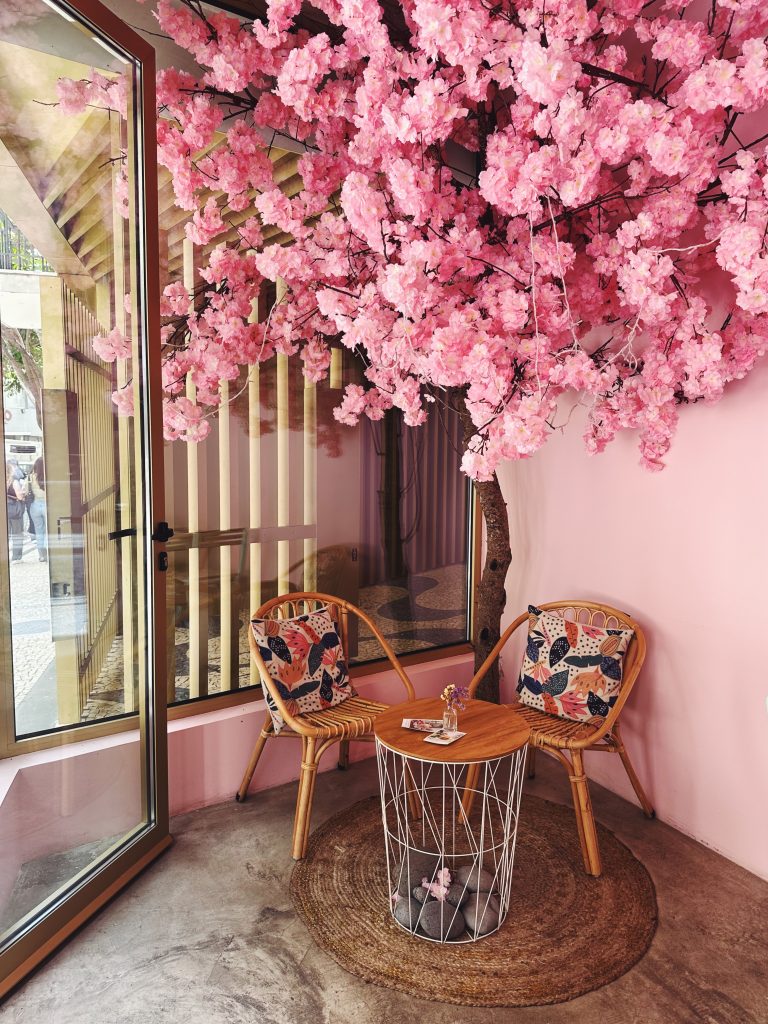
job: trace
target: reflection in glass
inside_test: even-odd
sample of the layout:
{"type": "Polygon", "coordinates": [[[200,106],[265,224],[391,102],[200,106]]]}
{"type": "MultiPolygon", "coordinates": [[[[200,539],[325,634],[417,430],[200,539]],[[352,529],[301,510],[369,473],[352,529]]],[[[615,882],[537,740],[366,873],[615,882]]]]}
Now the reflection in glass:
{"type": "MultiPolygon", "coordinates": [[[[469,508],[467,479],[459,472],[461,435],[458,418],[445,411],[417,430],[405,427],[396,411],[375,424],[366,419],[354,429],[340,424],[332,416],[345,386],[361,371],[352,354],[336,350],[329,378],[316,386],[303,379],[300,360],[281,355],[241,373],[239,380],[223,385],[222,404],[203,443],[166,443],[166,512],[176,532],[168,546],[171,558],[167,582],[169,635],[176,638],[168,653],[169,702],[180,702],[258,683],[249,655],[247,630],[250,614],[269,598],[288,591],[319,591],[346,598],[366,610],[398,653],[410,653],[465,642],[468,636],[469,508]]],[[[350,661],[361,663],[382,657],[377,642],[355,621],[351,633],[350,661]]],[[[267,290],[259,311],[265,317],[274,299],[274,288],[267,290]]],[[[180,257],[170,243],[164,264],[177,267],[180,257]]]]}
{"type": "Polygon", "coordinates": [[[0,28],[0,311],[3,440],[6,470],[6,511],[0,518],[0,658],[0,945],[150,820],[144,743],[146,697],[144,569],[143,338],[136,135],[132,102],[139,69],[100,43],[94,29],[41,0],[4,0],[0,28]],[[125,731],[121,742],[94,743],[89,725],[115,720],[125,731]],[[122,388],[137,417],[120,417],[112,394],[122,388]],[[100,85],[82,104],[76,98],[89,80],[100,85]]]}

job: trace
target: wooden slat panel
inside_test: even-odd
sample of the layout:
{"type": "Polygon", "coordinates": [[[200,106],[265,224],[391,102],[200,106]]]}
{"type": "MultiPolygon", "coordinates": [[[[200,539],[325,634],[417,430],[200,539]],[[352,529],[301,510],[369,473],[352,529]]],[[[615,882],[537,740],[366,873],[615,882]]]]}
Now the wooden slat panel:
{"type": "Polygon", "coordinates": [[[69,584],[73,599],[73,623],[55,641],[60,725],[79,720],[97,682],[117,631],[117,550],[106,537],[114,525],[116,508],[114,422],[111,398],[113,380],[92,357],[92,339],[103,327],[94,315],[61,281],[52,281],[50,287],[42,288],[44,315],[46,429],[45,434],[50,532],[56,534],[65,520],[70,526],[64,533],[64,551],[57,544],[52,559],[52,580],[69,584]],[[72,400],[56,402],[57,393],[72,400]]]}
{"type": "MultiPolygon", "coordinates": [[[[289,380],[289,361],[287,355],[279,354],[276,356],[277,450],[277,526],[286,526],[290,525],[290,477],[289,380]]],[[[290,541],[282,540],[277,543],[277,579],[278,593],[286,593],[290,588],[290,541]]],[[[277,285],[277,303],[281,302],[286,292],[285,283],[278,278],[277,285]]]]}
{"type": "MultiPolygon", "coordinates": [[[[188,637],[189,697],[195,698],[207,694],[207,676],[208,654],[207,624],[203,623],[201,592],[201,553],[199,549],[190,549],[188,559],[188,608],[189,612],[188,637]]],[[[187,462],[187,502],[189,530],[194,533],[200,529],[200,498],[198,448],[197,444],[188,442],[186,446],[187,462]]],[[[190,240],[185,239],[183,244],[184,262],[183,282],[189,293],[191,305],[195,284],[194,249],[190,240]]],[[[186,395],[191,401],[195,401],[196,391],[192,378],[188,376],[186,384],[186,395]]]]}
{"type": "MultiPolygon", "coordinates": [[[[304,393],[303,454],[303,520],[305,526],[317,526],[317,459],[316,442],[317,420],[317,391],[314,383],[305,379],[304,393]]],[[[303,554],[304,590],[310,592],[317,590],[317,537],[307,537],[303,543],[303,554]]]]}
{"type": "MultiPolygon", "coordinates": [[[[258,363],[249,367],[248,388],[248,439],[249,523],[250,529],[259,529],[261,525],[261,419],[260,396],[260,373],[258,363]]],[[[262,570],[261,543],[251,543],[249,547],[249,605],[246,619],[262,604],[262,589],[261,584],[262,570]]],[[[250,685],[258,685],[260,680],[258,670],[252,659],[250,659],[250,685]]],[[[258,322],[259,312],[258,300],[254,300],[251,315],[251,322],[258,322]]]]}
{"type": "MultiPolygon", "coordinates": [[[[228,546],[223,546],[219,549],[220,555],[220,686],[222,691],[231,689],[233,684],[233,665],[237,665],[237,660],[233,658],[233,634],[237,635],[238,629],[233,629],[232,614],[232,549],[228,546]]],[[[231,487],[230,406],[230,391],[228,382],[222,381],[220,385],[220,393],[221,401],[218,418],[219,472],[219,525],[221,530],[229,530],[231,526],[231,487]]]]}

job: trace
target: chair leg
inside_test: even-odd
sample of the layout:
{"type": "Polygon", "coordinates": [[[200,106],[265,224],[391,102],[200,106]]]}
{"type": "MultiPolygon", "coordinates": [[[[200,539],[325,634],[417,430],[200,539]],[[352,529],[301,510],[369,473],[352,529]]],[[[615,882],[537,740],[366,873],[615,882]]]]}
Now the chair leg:
{"type": "Polygon", "coordinates": [[[536,764],[536,747],[529,743],[526,758],[527,778],[531,779],[535,778],[536,772],[535,766],[536,764]]]}
{"type": "Polygon", "coordinates": [[[302,759],[293,834],[292,855],[294,860],[300,860],[304,858],[307,846],[309,833],[314,785],[317,772],[317,764],[315,754],[316,742],[314,737],[304,737],[302,743],[302,759]]]}
{"type": "Polygon", "coordinates": [[[587,779],[584,772],[582,751],[575,749],[572,753],[573,773],[570,778],[574,800],[574,806],[580,838],[585,869],[588,874],[598,878],[602,871],[598,840],[587,779]]]}
{"type": "Polygon", "coordinates": [[[339,750],[338,769],[345,772],[349,767],[349,748],[350,744],[349,740],[342,740],[339,744],[339,750]]]}
{"type": "Polygon", "coordinates": [[[613,733],[617,749],[630,781],[641,805],[644,813],[650,819],[656,818],[655,811],[642,786],[635,772],[627,751],[621,738],[618,728],[614,726],[613,733]]]}
{"type": "MultiPolygon", "coordinates": [[[[569,766],[568,771],[571,788],[573,806],[575,815],[580,847],[585,868],[588,863],[588,854],[582,817],[580,810],[580,798],[573,767],[569,766]]],[[[562,759],[567,760],[564,756],[562,759]]]]}
{"type": "Polygon", "coordinates": [[[236,801],[243,802],[246,798],[248,789],[267,741],[274,733],[274,728],[271,717],[268,714],[265,723],[258,738],[254,748],[248,765],[240,786],[235,796],[236,801]]]}

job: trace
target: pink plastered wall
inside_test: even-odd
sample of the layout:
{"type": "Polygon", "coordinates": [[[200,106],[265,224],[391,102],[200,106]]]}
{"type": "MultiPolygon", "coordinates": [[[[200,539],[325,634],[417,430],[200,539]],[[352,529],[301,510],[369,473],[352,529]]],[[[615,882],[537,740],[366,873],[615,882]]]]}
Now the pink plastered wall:
{"type": "MultiPolygon", "coordinates": [[[[718,405],[682,408],[679,427],[664,472],[652,474],[639,467],[635,437],[621,437],[599,456],[588,457],[583,446],[584,415],[575,409],[565,432],[555,434],[533,459],[503,466],[500,475],[509,513],[513,562],[508,576],[506,624],[530,603],[567,598],[593,598],[629,611],[646,630],[649,656],[623,714],[625,742],[660,818],[763,877],[768,878],[768,685],[764,649],[768,635],[768,408],[768,365],[763,365],[747,380],[733,385],[718,405]]],[[[589,776],[628,799],[635,799],[618,757],[595,753],[585,758],[589,776]]],[[[502,660],[506,697],[513,693],[521,655],[517,647],[502,660]]]]}
{"type": "MultiPolygon", "coordinates": [[[[12,892],[20,866],[30,861],[129,831],[142,821],[141,798],[142,775],[139,735],[134,731],[19,756],[0,762],[0,907],[12,892]]],[[[170,811],[173,815],[234,798],[265,717],[263,700],[173,721],[168,730],[170,811]]],[[[451,656],[407,669],[418,696],[437,696],[447,683],[467,684],[472,674],[472,655],[451,656]]],[[[284,741],[268,743],[251,788],[255,791],[290,782],[299,776],[300,745],[284,741]]],[[[395,705],[406,698],[402,685],[393,671],[379,671],[354,681],[361,695],[395,705]]],[[[371,743],[352,743],[350,752],[353,761],[374,755],[371,743]]],[[[336,766],[339,747],[333,746],[322,759],[321,772],[336,766]]]]}
{"type": "Polygon", "coordinates": [[[50,855],[131,831],[142,822],[141,759],[138,730],[113,736],[103,737],[10,758],[0,763],[0,908],[11,894],[21,865],[50,855]]]}
{"type": "MultiPolygon", "coordinates": [[[[232,799],[239,786],[254,745],[264,722],[265,705],[260,701],[169,723],[169,793],[171,815],[178,814],[200,807],[232,799]]],[[[472,655],[461,655],[408,667],[407,672],[418,697],[437,696],[448,682],[466,685],[472,676],[472,655]]],[[[267,743],[251,786],[251,792],[269,788],[298,779],[301,745],[280,740],[267,743]]],[[[394,672],[386,671],[355,679],[354,684],[361,696],[392,704],[399,703],[407,697],[401,683],[394,672]]],[[[373,744],[352,742],[350,750],[351,760],[373,756],[373,744]]],[[[338,746],[332,746],[322,758],[320,772],[333,768],[338,761],[338,746]]]]}

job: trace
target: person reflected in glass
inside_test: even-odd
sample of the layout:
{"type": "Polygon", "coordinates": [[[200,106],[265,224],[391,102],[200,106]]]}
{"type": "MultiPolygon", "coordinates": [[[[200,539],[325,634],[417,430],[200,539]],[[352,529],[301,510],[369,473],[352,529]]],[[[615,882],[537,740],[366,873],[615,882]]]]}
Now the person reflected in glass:
{"type": "Polygon", "coordinates": [[[16,474],[16,468],[11,461],[6,461],[6,497],[8,532],[12,550],[11,561],[16,562],[21,561],[23,553],[23,520],[25,508],[24,492],[22,485],[16,474]]]}
{"type": "Polygon", "coordinates": [[[34,532],[37,546],[39,562],[47,562],[47,525],[44,459],[39,457],[34,464],[29,483],[33,500],[29,508],[29,515],[34,525],[34,532]]]}

